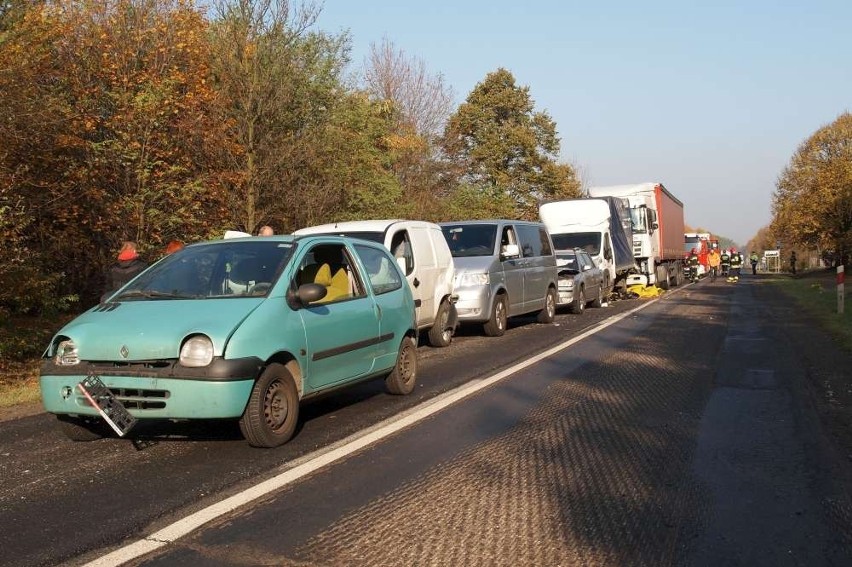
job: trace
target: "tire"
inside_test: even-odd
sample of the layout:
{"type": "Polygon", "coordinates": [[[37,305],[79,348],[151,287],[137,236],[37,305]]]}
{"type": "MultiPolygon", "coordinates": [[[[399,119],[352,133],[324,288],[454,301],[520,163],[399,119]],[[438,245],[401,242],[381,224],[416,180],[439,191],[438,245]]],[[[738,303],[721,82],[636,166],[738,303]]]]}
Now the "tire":
{"type": "Polygon", "coordinates": [[[483,325],[483,329],[486,335],[494,337],[503,335],[506,330],[508,316],[507,311],[508,309],[505,295],[499,295],[495,300],[492,310],[491,318],[483,325]]]}
{"type": "Polygon", "coordinates": [[[449,326],[449,322],[451,306],[448,301],[443,301],[440,305],[433,326],[429,329],[428,336],[429,343],[434,347],[446,347],[451,344],[453,333],[453,329],[449,326]]]}
{"type": "Polygon", "coordinates": [[[109,427],[104,420],[98,417],[86,416],[74,416],[61,414],[56,416],[62,430],[66,437],[71,440],[77,442],[88,442],[100,439],[109,435],[109,427]]]}
{"type": "Polygon", "coordinates": [[[279,446],[291,439],[297,426],[299,411],[299,400],[294,379],[289,370],[281,364],[273,363],[266,368],[254,385],[243,415],[239,421],[240,430],[250,445],[257,447],[271,448],[279,446]]]}
{"type": "Polygon", "coordinates": [[[414,389],[416,383],[417,371],[417,366],[416,345],[409,337],[405,337],[400,346],[396,363],[390,374],[386,377],[385,382],[386,387],[389,393],[396,395],[406,395],[411,393],[414,389]]]}
{"type": "Polygon", "coordinates": [[[578,291],[576,296],[570,307],[571,313],[581,314],[585,311],[586,301],[584,287],[581,286],[578,291]]]}
{"type": "Polygon", "coordinates": [[[595,308],[602,308],[604,301],[603,296],[604,292],[604,288],[599,286],[597,297],[589,304],[595,308]]]}
{"type": "Polygon", "coordinates": [[[537,322],[544,324],[549,324],[553,322],[555,318],[557,301],[557,294],[555,288],[549,288],[545,297],[545,307],[537,314],[537,322]]]}

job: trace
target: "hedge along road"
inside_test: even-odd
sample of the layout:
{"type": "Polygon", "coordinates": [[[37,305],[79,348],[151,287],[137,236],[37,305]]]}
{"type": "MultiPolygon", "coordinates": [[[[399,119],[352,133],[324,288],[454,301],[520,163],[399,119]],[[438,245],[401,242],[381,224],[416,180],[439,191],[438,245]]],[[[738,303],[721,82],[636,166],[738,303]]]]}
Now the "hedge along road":
{"type": "MultiPolygon", "coordinates": [[[[573,345],[569,343],[478,383],[490,385],[422,421],[387,425],[395,434],[368,446],[338,447],[349,455],[265,498],[215,519],[194,531],[193,517],[173,523],[142,542],[137,550],[159,549],[134,563],[149,566],[181,564],[380,565],[851,565],[849,494],[833,476],[851,468],[846,460],[820,444],[822,432],[803,386],[806,372],[801,351],[790,347],[800,339],[775,314],[784,304],[762,302],[750,281],[736,285],[693,286],[626,318],[573,345]]],[[[298,466],[246,494],[248,498],[285,486],[298,471],[298,466]]],[[[92,564],[115,564],[134,555],[133,545],[92,564]]],[[[401,420],[410,422],[423,408],[401,420]]]]}
{"type": "Polygon", "coordinates": [[[56,564],[93,550],[111,546],[202,508],[277,473],[290,463],[472,380],[487,376],[566,340],[600,322],[650,301],[626,300],[601,309],[587,309],[583,315],[559,313],[555,325],[540,325],[529,317],[513,319],[504,337],[487,338],[475,329],[463,329],[447,349],[419,348],[420,373],[416,392],[403,398],[385,394],[382,381],[369,382],[302,406],[300,428],[292,442],[273,450],[252,449],[243,441],[235,423],[169,423],[136,427],[132,439],[106,439],[89,443],[72,443],[64,438],[53,416],[42,414],[0,423],[0,550],[0,565],[31,565],[56,564]]]}

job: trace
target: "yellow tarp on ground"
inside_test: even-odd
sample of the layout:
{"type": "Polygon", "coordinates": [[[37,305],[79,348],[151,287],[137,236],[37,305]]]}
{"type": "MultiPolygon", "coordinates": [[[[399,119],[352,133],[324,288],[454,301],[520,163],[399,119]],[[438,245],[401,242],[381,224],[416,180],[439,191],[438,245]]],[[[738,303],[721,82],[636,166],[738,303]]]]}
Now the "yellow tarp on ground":
{"type": "Polygon", "coordinates": [[[663,294],[665,292],[663,290],[654,285],[648,286],[647,287],[641,284],[629,286],[627,288],[628,292],[636,294],[641,298],[656,297],[663,294]]]}

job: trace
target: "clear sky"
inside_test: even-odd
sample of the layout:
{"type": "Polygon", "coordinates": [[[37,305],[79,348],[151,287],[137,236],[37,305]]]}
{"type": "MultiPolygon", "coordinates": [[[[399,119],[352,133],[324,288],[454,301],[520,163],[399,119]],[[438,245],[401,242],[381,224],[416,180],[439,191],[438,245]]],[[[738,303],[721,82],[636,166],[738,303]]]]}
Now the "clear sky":
{"type": "Polygon", "coordinates": [[[660,181],[684,203],[686,223],[730,238],[742,245],[771,220],[771,198],[776,180],[799,144],[819,128],[852,108],[852,0],[769,1],[765,0],[668,1],[480,0],[326,0],[316,27],[334,34],[348,29],[352,37],[353,70],[361,68],[371,45],[387,38],[407,55],[422,60],[431,74],[442,74],[459,104],[488,73],[502,66],[512,72],[520,86],[528,86],[537,111],[546,110],[556,122],[562,145],[562,160],[575,165],[585,186],[660,181]]]}

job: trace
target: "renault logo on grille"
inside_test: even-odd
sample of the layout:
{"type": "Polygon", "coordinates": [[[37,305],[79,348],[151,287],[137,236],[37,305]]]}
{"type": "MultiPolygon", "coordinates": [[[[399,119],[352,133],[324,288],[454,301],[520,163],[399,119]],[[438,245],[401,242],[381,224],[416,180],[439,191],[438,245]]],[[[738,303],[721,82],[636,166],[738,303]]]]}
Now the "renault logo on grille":
{"type": "Polygon", "coordinates": [[[121,356],[126,359],[129,355],[129,349],[125,346],[127,345],[122,345],[122,346],[119,351],[121,356]]]}

